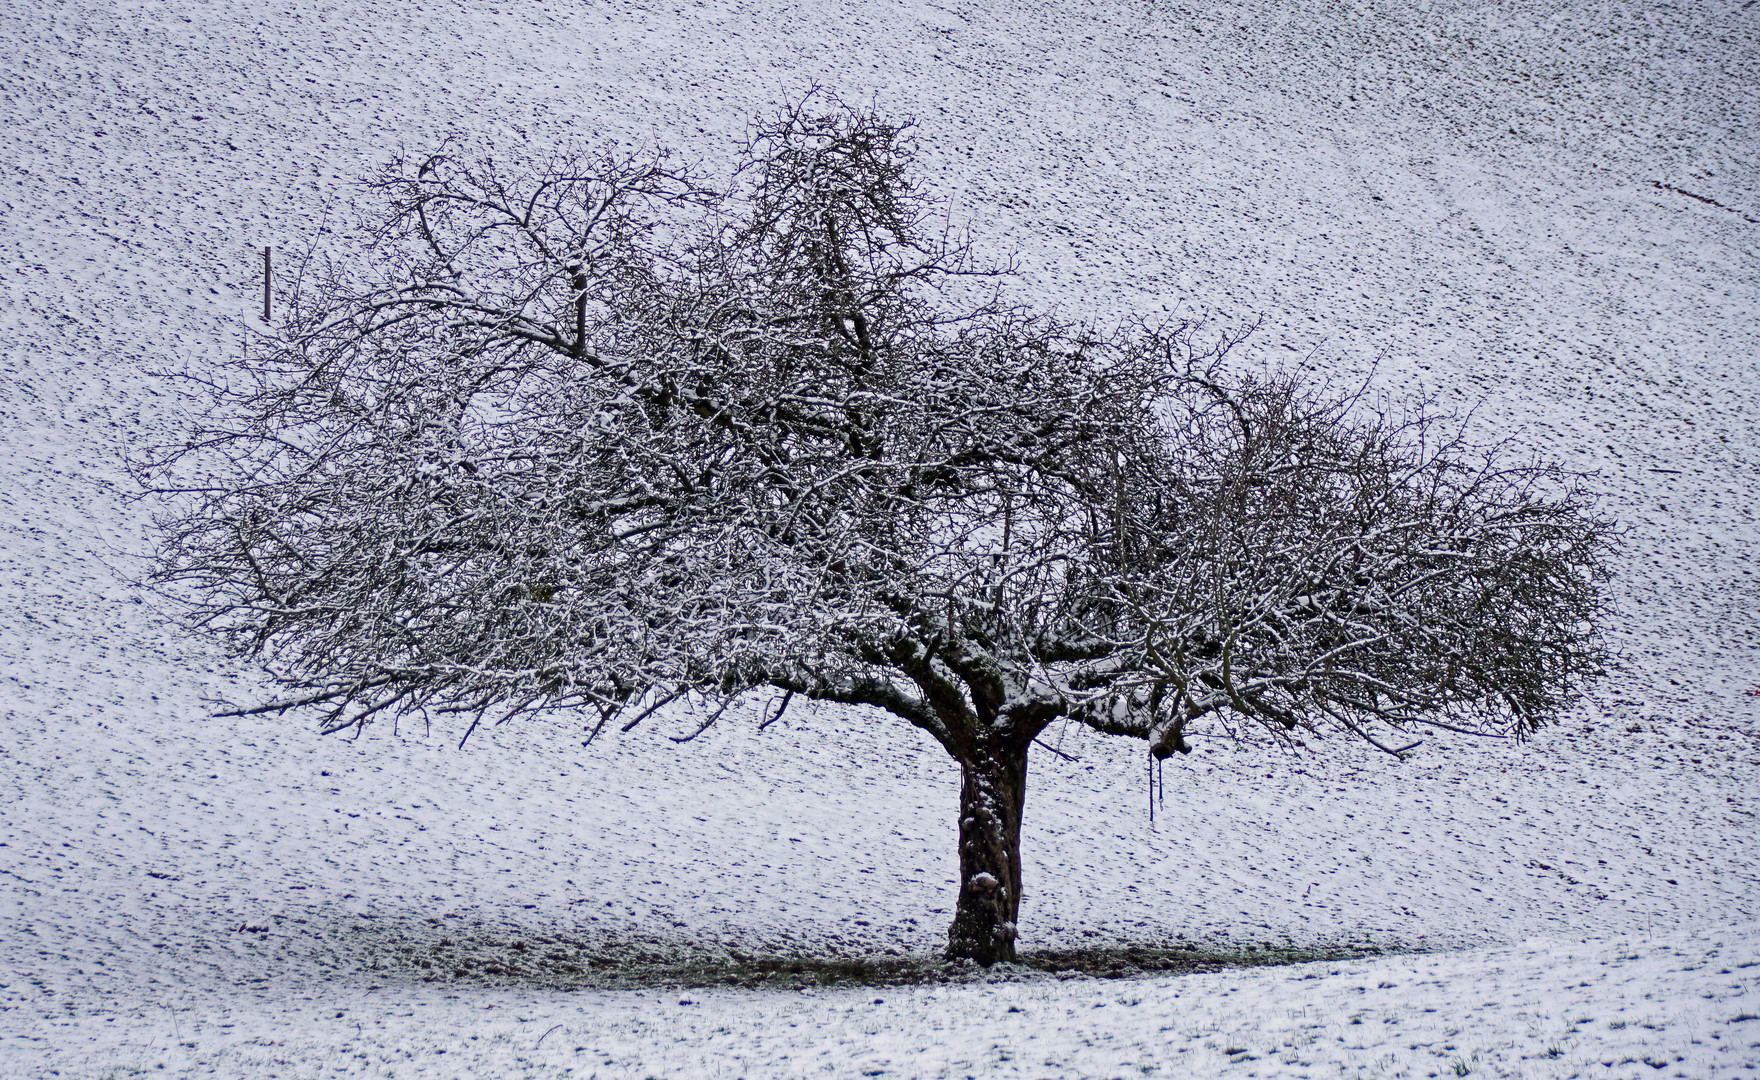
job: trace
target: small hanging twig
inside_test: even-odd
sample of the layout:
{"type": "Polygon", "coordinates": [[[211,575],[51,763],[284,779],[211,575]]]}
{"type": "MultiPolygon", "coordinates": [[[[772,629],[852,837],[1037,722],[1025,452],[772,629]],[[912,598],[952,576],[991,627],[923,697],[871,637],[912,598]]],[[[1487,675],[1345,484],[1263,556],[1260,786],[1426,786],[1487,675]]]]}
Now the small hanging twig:
{"type": "Polygon", "coordinates": [[[670,737],[674,743],[687,743],[698,737],[719,719],[733,703],[733,698],[725,702],[690,734],[685,736],[678,736],[670,737]]]}
{"type": "Polygon", "coordinates": [[[1033,744],[1038,746],[1053,754],[1063,760],[1071,762],[1080,762],[1080,758],[1066,753],[1057,748],[1047,744],[1035,737],[1033,744]]]}
{"type": "Polygon", "coordinates": [[[264,278],[263,305],[263,320],[266,324],[271,322],[272,314],[271,308],[272,286],[272,249],[266,245],[263,254],[264,278]]]}
{"type": "Polygon", "coordinates": [[[619,707],[611,704],[599,705],[600,718],[589,732],[587,738],[582,744],[584,748],[598,737],[608,721],[619,711],[619,707]]]}
{"type": "Polygon", "coordinates": [[[758,730],[762,731],[781,718],[792,698],[794,692],[790,690],[785,692],[774,713],[760,724],[758,730]]]}
{"type": "Polygon", "coordinates": [[[577,359],[585,356],[585,329],[588,280],[582,267],[571,266],[572,284],[575,294],[575,339],[573,353],[577,359]]]}
{"type": "Polygon", "coordinates": [[[668,695],[664,695],[635,717],[621,727],[620,732],[628,732],[656,711],[683,696],[685,692],[681,690],[668,695]]]}

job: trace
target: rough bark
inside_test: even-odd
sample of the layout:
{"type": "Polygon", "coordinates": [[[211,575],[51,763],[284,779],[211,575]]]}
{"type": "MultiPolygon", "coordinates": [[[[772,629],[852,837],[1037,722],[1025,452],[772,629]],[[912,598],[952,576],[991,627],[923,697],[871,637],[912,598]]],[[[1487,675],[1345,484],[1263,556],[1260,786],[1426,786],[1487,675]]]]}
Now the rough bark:
{"type": "Polygon", "coordinates": [[[1020,828],[1024,803],[1027,759],[1027,747],[990,743],[963,762],[959,828],[960,882],[956,913],[949,931],[948,957],[968,958],[985,965],[1014,960],[1017,921],[1021,890],[1020,828]]]}

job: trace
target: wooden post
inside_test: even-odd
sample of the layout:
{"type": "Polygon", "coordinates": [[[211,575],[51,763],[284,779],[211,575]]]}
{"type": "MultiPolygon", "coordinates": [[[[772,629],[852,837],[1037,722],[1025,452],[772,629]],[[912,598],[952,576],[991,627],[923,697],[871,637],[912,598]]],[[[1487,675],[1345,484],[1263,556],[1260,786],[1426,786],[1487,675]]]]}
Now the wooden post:
{"type": "Polygon", "coordinates": [[[263,304],[263,320],[267,325],[271,320],[272,272],[272,261],[271,248],[266,246],[263,253],[264,279],[263,304]]]}

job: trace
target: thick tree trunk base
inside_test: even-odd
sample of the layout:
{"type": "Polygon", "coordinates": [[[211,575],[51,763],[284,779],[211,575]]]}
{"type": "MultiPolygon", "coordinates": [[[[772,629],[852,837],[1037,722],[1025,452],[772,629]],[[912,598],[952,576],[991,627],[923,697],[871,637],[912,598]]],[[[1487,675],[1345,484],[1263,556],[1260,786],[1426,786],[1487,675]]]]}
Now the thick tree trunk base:
{"type": "Polygon", "coordinates": [[[975,762],[963,762],[959,833],[960,879],[956,913],[949,931],[947,957],[971,959],[986,966],[1016,958],[1017,921],[1021,891],[1020,828],[1025,793],[1026,749],[1016,750],[992,747],[975,762]]]}

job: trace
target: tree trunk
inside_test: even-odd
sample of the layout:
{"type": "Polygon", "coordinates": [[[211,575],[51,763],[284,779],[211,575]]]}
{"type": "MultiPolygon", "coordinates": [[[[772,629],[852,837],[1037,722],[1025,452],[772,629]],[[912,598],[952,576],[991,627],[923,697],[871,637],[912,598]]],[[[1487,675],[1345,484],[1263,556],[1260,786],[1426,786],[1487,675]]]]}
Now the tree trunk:
{"type": "Polygon", "coordinates": [[[956,914],[949,931],[948,958],[971,958],[986,966],[1015,958],[1016,925],[1021,891],[1020,830],[1025,792],[1027,748],[993,744],[980,747],[973,760],[963,761],[959,832],[960,880],[956,914]]]}

